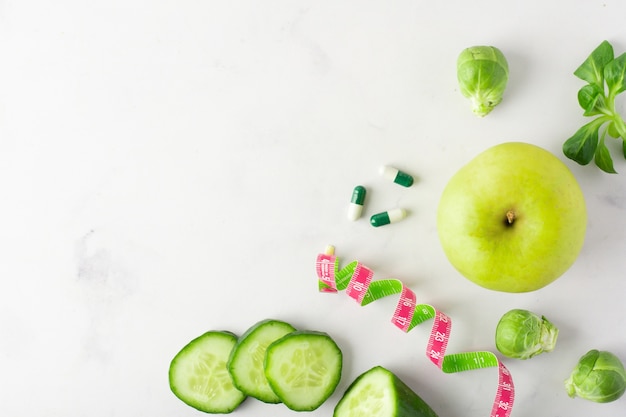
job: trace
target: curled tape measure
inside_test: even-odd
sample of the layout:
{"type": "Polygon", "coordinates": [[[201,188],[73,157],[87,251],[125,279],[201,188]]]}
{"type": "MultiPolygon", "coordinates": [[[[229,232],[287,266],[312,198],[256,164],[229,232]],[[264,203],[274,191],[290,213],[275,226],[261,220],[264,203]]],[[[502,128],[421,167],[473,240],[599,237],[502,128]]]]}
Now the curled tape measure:
{"type": "Polygon", "coordinates": [[[497,367],[499,375],[498,387],[490,417],[508,417],[512,410],[514,399],[514,384],[509,371],[493,352],[485,351],[466,352],[445,355],[452,324],[450,318],[442,312],[427,304],[417,304],[415,293],[403,283],[396,279],[373,280],[373,271],[358,261],[353,261],[339,270],[339,260],[334,254],[334,247],[328,246],[325,253],[317,255],[316,269],[320,292],[333,293],[345,290],[346,294],[363,306],[390,295],[401,294],[391,320],[394,325],[406,333],[426,320],[434,319],[426,350],[426,357],[445,373],[453,373],[484,368],[497,367]]]}

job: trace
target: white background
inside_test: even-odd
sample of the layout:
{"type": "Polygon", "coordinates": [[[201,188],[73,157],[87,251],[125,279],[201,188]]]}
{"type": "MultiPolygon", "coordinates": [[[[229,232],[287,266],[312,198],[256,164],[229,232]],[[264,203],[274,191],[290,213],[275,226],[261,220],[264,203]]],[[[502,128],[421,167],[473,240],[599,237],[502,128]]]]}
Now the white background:
{"type": "MultiPolygon", "coordinates": [[[[334,244],[343,262],[357,259],[376,271],[375,278],[399,278],[417,292],[419,302],[432,304],[452,317],[454,325],[448,351],[495,350],[494,333],[498,318],[511,308],[525,308],[547,316],[561,331],[555,351],[524,361],[503,358],[518,387],[514,417],[612,417],[625,414],[626,400],[601,405],[567,397],[562,385],[580,356],[592,348],[610,350],[626,361],[624,306],[626,166],[615,141],[610,144],[619,175],[603,174],[594,166],[581,167],[561,155],[561,144],[586,121],[575,97],[583,83],[571,74],[603,39],[610,40],[618,54],[626,51],[626,3],[618,0],[532,1],[150,1],[143,0],[59,1],[0,0],[0,359],[0,414],[10,416],[197,416],[203,414],[183,404],[168,390],[168,362],[188,341],[210,329],[227,329],[239,334],[261,319],[278,317],[300,328],[329,332],[345,352],[343,378],[333,397],[310,416],[329,416],[350,381],[375,364],[394,370],[443,417],[488,416],[498,380],[495,368],[445,375],[424,356],[430,321],[405,335],[389,323],[396,301],[391,297],[361,308],[345,295],[318,294],[314,263],[327,244],[334,244]],[[483,289],[462,278],[446,260],[438,240],[435,221],[438,198],[449,177],[474,156],[492,145],[513,140],[534,143],[554,153],[570,167],[585,193],[589,217],[586,243],[576,263],[563,277],[542,290],[525,294],[504,294],[483,289]],[[473,116],[456,83],[456,58],[462,49],[479,43],[500,47],[510,63],[510,80],[503,102],[483,120],[473,116]],[[359,183],[369,188],[365,217],[352,224],[345,215],[352,188],[359,183]],[[369,214],[398,206],[411,211],[404,222],[376,229],[368,225],[369,214]],[[392,164],[416,176],[416,184],[408,190],[383,180],[377,173],[381,164],[392,164]]],[[[233,416],[294,416],[294,411],[248,399],[233,416]]],[[[626,115],[623,97],[618,109],[626,115]]]]}

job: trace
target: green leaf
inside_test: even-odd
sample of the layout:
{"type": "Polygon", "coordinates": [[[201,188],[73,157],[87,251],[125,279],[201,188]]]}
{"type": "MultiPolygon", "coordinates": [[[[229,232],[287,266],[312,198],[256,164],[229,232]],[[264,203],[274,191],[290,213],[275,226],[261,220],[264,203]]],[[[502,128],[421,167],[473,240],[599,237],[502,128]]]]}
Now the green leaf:
{"type": "Polygon", "coordinates": [[[591,116],[603,113],[600,109],[604,108],[604,103],[605,103],[603,91],[595,84],[587,84],[580,89],[578,93],[578,101],[580,105],[585,111],[583,116],[591,116]]]}
{"type": "Polygon", "coordinates": [[[563,143],[563,152],[568,158],[573,160],[582,165],[586,165],[590,163],[594,156],[598,145],[598,132],[599,128],[603,122],[602,119],[595,119],[582,127],[571,137],[563,143]]]}
{"type": "Polygon", "coordinates": [[[622,149],[624,158],[626,159],[626,139],[622,140],[622,149]]]}
{"type": "Polygon", "coordinates": [[[608,63],[612,61],[614,57],[613,48],[609,42],[605,40],[595,49],[583,63],[575,70],[574,75],[583,80],[588,82],[588,83],[597,85],[599,88],[603,88],[604,84],[604,68],[608,63]]]}
{"type": "Polygon", "coordinates": [[[600,140],[597,148],[595,154],[594,160],[596,165],[602,170],[608,173],[617,173],[614,168],[612,159],[609,151],[603,140],[600,140]]]}
{"type": "Polygon", "coordinates": [[[610,96],[614,96],[626,89],[626,53],[624,53],[607,64],[604,69],[604,77],[610,92],[610,96]]]}

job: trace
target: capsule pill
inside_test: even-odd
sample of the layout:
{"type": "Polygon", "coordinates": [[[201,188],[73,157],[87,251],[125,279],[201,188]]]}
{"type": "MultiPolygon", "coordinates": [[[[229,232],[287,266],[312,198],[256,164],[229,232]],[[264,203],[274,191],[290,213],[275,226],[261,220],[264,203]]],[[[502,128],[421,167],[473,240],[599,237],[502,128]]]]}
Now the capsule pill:
{"type": "Polygon", "coordinates": [[[354,221],[360,218],[362,213],[366,192],[365,187],[359,185],[354,188],[352,195],[350,204],[348,210],[348,220],[354,221]]]}
{"type": "Polygon", "coordinates": [[[406,210],[402,209],[394,209],[372,215],[370,219],[371,226],[377,227],[386,225],[400,221],[405,218],[407,214],[406,210]]]}
{"type": "Polygon", "coordinates": [[[385,178],[395,183],[405,187],[410,187],[414,181],[413,177],[409,174],[390,166],[382,166],[380,169],[380,174],[385,178]]]}

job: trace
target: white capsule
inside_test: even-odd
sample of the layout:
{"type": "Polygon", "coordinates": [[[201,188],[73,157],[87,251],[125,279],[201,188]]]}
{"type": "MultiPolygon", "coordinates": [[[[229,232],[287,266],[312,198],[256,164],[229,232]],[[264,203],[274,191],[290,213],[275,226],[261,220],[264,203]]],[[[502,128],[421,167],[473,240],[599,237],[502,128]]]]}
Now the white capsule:
{"type": "Polygon", "coordinates": [[[407,214],[406,210],[399,208],[375,214],[371,216],[370,220],[371,226],[378,227],[394,223],[400,221],[405,218],[407,214]]]}
{"type": "Polygon", "coordinates": [[[413,184],[414,180],[412,176],[407,173],[390,166],[382,166],[379,171],[380,171],[380,175],[384,178],[404,187],[409,187],[413,184]]]}
{"type": "Polygon", "coordinates": [[[363,206],[365,198],[366,193],[366,189],[362,186],[359,185],[354,188],[352,195],[350,204],[348,208],[348,220],[355,221],[360,218],[363,210],[363,206]]]}

